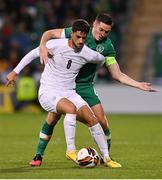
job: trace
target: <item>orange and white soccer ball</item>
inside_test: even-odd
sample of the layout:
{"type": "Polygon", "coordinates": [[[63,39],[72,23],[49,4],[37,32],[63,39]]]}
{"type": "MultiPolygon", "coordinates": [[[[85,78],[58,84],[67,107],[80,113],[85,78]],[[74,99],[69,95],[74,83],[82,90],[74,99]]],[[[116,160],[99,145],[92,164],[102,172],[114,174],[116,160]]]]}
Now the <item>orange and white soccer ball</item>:
{"type": "Polygon", "coordinates": [[[99,161],[99,156],[97,152],[94,148],[86,147],[88,148],[84,148],[80,149],[78,153],[77,154],[77,161],[80,167],[93,167],[97,166],[97,165],[99,161]]]}

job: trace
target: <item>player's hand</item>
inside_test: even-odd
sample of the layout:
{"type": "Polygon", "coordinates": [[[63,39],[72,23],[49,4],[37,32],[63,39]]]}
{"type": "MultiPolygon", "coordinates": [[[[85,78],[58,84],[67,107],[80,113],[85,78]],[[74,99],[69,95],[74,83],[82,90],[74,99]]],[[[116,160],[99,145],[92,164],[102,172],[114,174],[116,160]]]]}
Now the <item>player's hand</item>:
{"type": "Polygon", "coordinates": [[[139,88],[145,91],[154,92],[158,92],[158,90],[154,88],[153,88],[151,83],[143,82],[141,82],[139,88]]]}
{"type": "Polygon", "coordinates": [[[47,47],[42,45],[42,46],[39,47],[40,55],[40,60],[41,64],[47,64],[48,62],[48,58],[52,57],[53,55],[47,47]]]}
{"type": "Polygon", "coordinates": [[[46,46],[43,46],[43,45],[39,47],[40,59],[41,64],[46,64],[48,61],[48,48],[47,50],[46,46]]]}
{"type": "Polygon", "coordinates": [[[7,80],[6,86],[14,86],[16,83],[16,78],[17,76],[16,72],[13,71],[9,73],[6,78],[7,80]]]}

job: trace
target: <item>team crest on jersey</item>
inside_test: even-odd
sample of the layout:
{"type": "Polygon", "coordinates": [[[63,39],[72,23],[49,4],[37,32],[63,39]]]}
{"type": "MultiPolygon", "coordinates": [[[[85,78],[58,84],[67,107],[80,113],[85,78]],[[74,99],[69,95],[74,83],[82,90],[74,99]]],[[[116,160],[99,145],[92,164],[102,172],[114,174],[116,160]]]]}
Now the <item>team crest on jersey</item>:
{"type": "Polygon", "coordinates": [[[97,44],[96,50],[97,52],[102,53],[104,50],[104,45],[103,47],[100,43],[98,46],[97,44]]]}

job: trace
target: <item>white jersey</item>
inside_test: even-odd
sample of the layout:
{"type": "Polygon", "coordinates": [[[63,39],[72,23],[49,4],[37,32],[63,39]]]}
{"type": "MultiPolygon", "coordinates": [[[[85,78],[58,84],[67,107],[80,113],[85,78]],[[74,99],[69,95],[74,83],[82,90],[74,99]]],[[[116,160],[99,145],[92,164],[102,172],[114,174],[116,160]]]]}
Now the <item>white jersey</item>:
{"type": "MultiPolygon", "coordinates": [[[[53,57],[48,59],[48,63],[46,64],[40,80],[41,85],[41,89],[44,90],[50,87],[60,91],[69,90],[75,89],[75,79],[81,67],[85,64],[89,62],[100,63],[104,62],[104,56],[95,51],[92,50],[85,45],[83,47],[81,51],[77,52],[72,48],[68,45],[68,39],[55,39],[47,42],[47,48],[51,51],[54,56],[53,57]]],[[[38,57],[39,57],[39,50],[40,49],[36,48],[26,55],[14,70],[17,74],[18,73],[22,70],[24,66],[28,64],[34,59],[38,57]]]]}

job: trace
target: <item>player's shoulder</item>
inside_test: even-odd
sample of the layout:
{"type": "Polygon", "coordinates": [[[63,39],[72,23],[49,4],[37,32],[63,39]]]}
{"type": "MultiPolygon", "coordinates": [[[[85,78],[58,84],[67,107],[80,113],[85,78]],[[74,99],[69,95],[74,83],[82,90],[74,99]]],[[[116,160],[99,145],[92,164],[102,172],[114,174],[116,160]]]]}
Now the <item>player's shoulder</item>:
{"type": "Polygon", "coordinates": [[[67,27],[65,28],[64,29],[65,37],[68,38],[70,38],[71,37],[72,27],[67,27]]]}
{"type": "Polygon", "coordinates": [[[104,43],[107,44],[112,44],[112,42],[110,38],[108,36],[106,39],[105,37],[104,43]]]}
{"type": "Polygon", "coordinates": [[[85,53],[95,54],[99,53],[94,50],[90,48],[85,44],[83,47],[82,51],[85,53]]]}
{"type": "Polygon", "coordinates": [[[55,46],[64,46],[66,43],[67,45],[68,39],[52,39],[48,41],[47,42],[46,44],[47,48],[53,48],[55,46]]]}
{"type": "Polygon", "coordinates": [[[69,27],[65,27],[64,30],[66,31],[70,31],[71,32],[72,31],[72,27],[71,26],[69,27]]]}
{"type": "Polygon", "coordinates": [[[109,54],[113,52],[114,54],[115,52],[114,46],[110,38],[106,38],[103,42],[97,45],[96,49],[99,53],[100,52],[106,56],[108,55],[106,54],[109,54]]]}
{"type": "Polygon", "coordinates": [[[83,46],[83,51],[82,51],[85,58],[90,59],[97,58],[98,60],[98,58],[102,59],[105,57],[103,55],[96,51],[92,49],[91,49],[86,45],[83,46]]]}

